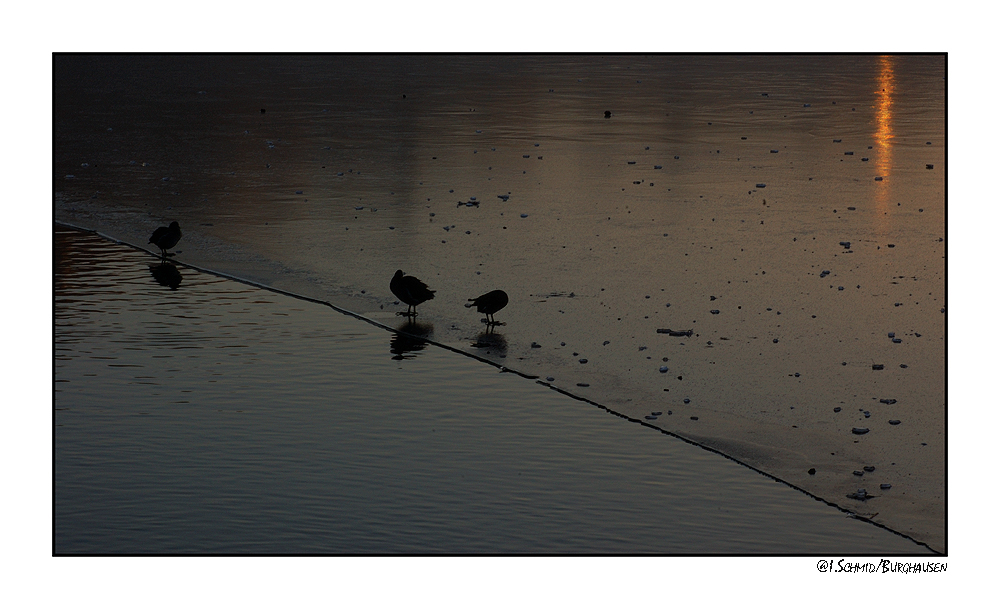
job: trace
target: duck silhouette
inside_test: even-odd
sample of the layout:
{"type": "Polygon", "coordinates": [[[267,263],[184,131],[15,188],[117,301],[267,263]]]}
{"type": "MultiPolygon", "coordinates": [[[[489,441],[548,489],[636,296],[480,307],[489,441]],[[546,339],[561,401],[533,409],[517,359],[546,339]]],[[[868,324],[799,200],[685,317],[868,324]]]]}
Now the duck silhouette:
{"type": "Polygon", "coordinates": [[[148,242],[153,244],[160,248],[162,259],[168,256],[166,250],[174,247],[182,236],[178,222],[174,221],[167,227],[161,226],[154,231],[148,242]]]}
{"type": "Polygon", "coordinates": [[[502,290],[494,290],[473,299],[469,299],[469,303],[463,305],[467,308],[476,307],[478,312],[487,314],[486,323],[495,325],[502,322],[496,322],[493,314],[504,308],[508,304],[509,300],[507,293],[502,290]]]}
{"type": "Polygon", "coordinates": [[[402,270],[397,270],[390,282],[390,289],[393,294],[403,302],[407,304],[408,308],[406,313],[398,313],[399,315],[416,316],[416,306],[426,301],[434,298],[434,290],[430,290],[426,284],[413,276],[406,276],[402,270]]]}

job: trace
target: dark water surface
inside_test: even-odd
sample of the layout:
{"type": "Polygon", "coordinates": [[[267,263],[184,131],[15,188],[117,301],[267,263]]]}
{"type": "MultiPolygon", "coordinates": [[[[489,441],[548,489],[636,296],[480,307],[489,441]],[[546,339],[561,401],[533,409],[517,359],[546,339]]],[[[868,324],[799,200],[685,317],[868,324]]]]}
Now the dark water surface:
{"type": "MultiPolygon", "coordinates": [[[[942,55],[656,55],[650,56],[56,55],[53,65],[55,218],[141,245],[156,227],[178,220],[183,231],[176,259],[319,299],[389,325],[402,307],[387,285],[396,268],[422,278],[437,294],[419,310],[435,341],[540,378],[640,421],[652,411],[672,412],[648,423],[706,445],[946,552],[945,261],[946,57],[942,55]],[[510,294],[510,304],[497,314],[506,344],[501,350],[481,341],[480,316],[461,306],[467,299],[498,288],[510,294]],[[884,482],[893,487],[865,503],[847,497],[859,488],[876,489],[884,482]],[[693,331],[680,339],[656,331],[666,328],[693,331]]],[[[592,407],[576,402],[579,417],[592,407]]]]}
{"type": "MultiPolygon", "coordinates": [[[[322,306],[178,266],[87,233],[55,227],[55,551],[60,554],[95,553],[776,553],[895,554],[927,551],[912,541],[864,522],[724,458],[467,357],[400,336],[322,306]]],[[[488,339],[502,348],[502,330],[488,339]]]]}

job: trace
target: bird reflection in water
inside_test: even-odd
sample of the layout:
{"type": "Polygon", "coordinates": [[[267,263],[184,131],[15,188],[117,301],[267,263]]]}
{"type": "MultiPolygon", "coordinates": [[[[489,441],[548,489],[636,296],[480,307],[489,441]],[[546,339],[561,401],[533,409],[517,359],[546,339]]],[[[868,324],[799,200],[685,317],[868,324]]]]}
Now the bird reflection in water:
{"type": "Polygon", "coordinates": [[[486,331],[482,332],[476,336],[476,340],[472,345],[473,347],[486,350],[486,355],[494,355],[505,358],[507,350],[507,342],[504,335],[495,333],[493,324],[488,324],[486,331]]]}
{"type": "Polygon", "coordinates": [[[390,351],[393,355],[392,359],[397,360],[407,359],[416,357],[415,352],[425,349],[433,331],[433,324],[418,323],[411,317],[403,324],[397,328],[390,338],[390,351]]]}
{"type": "Polygon", "coordinates": [[[150,264],[149,269],[151,274],[157,283],[172,290],[176,290],[182,282],[182,275],[175,265],[165,261],[158,264],[150,264]]]}

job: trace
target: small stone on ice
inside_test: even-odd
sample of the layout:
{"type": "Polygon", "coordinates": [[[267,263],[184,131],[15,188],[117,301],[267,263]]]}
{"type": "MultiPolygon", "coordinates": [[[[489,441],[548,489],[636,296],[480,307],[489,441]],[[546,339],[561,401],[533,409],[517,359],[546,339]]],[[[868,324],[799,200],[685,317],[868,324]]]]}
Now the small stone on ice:
{"type": "Polygon", "coordinates": [[[869,432],[869,428],[860,428],[854,427],[856,428],[852,428],[852,433],[856,435],[863,435],[869,432]]]}
{"type": "Polygon", "coordinates": [[[666,366],[662,366],[658,369],[661,373],[665,373],[668,372],[669,368],[666,366]]]}
{"type": "Polygon", "coordinates": [[[527,218],[529,214],[523,213],[519,215],[521,216],[519,217],[523,218],[527,218]]]}
{"type": "Polygon", "coordinates": [[[880,489],[883,490],[887,490],[891,488],[892,486],[893,485],[886,483],[882,483],[884,484],[880,484],[880,489]]]}

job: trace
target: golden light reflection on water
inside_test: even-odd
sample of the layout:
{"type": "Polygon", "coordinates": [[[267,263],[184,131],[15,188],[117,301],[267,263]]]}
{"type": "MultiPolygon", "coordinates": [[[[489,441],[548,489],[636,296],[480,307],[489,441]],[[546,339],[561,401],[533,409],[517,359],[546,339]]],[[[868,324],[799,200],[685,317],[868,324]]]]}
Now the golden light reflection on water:
{"type": "MultiPolygon", "coordinates": [[[[894,86],[894,71],[895,57],[882,55],[879,59],[879,68],[875,107],[875,128],[874,137],[877,149],[875,156],[877,176],[888,177],[890,173],[892,157],[892,142],[893,138],[892,121],[894,86]]],[[[876,216],[876,227],[879,233],[885,232],[888,219],[887,215],[890,207],[889,196],[891,180],[877,182],[875,192],[876,216]]]]}

